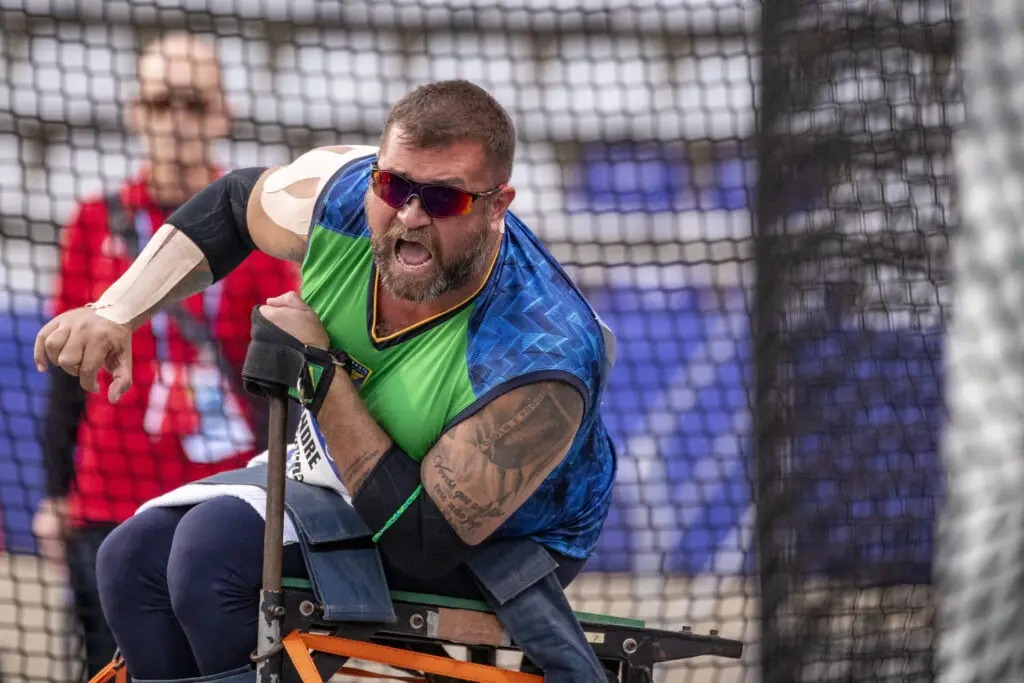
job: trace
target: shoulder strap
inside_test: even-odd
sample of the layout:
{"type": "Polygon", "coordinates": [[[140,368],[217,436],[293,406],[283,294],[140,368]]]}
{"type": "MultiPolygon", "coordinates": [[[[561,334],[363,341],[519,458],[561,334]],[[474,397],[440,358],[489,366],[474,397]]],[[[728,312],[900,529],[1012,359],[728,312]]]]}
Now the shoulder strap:
{"type": "MultiPolygon", "coordinates": [[[[194,346],[212,345],[217,365],[222,374],[227,377],[238,400],[249,400],[253,408],[254,434],[258,443],[262,446],[265,430],[265,409],[261,401],[258,405],[244,389],[240,372],[227,358],[219,341],[208,326],[187,312],[177,301],[165,309],[166,313],[172,317],[185,340],[194,346]]],[[[134,260],[140,252],[138,235],[134,223],[134,216],[130,214],[121,200],[119,192],[113,192],[104,196],[107,212],[110,233],[122,238],[127,246],[129,258],[134,260]]]]}
{"type": "Polygon", "coordinates": [[[130,217],[121,200],[119,190],[104,195],[104,203],[106,208],[109,232],[113,235],[124,239],[129,248],[129,255],[133,260],[139,251],[138,238],[130,217]]]}

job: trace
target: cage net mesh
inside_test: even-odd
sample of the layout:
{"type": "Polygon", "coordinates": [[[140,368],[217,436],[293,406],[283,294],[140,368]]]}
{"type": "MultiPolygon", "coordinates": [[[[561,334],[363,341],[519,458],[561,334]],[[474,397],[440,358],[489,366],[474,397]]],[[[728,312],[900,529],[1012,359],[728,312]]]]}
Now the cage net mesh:
{"type": "MultiPolygon", "coordinates": [[[[31,344],[49,309],[58,263],[58,239],[78,200],[115,189],[145,163],[144,151],[125,125],[124,108],[136,95],[136,56],[149,39],[180,29],[214,41],[223,64],[225,89],[236,118],[230,137],[218,146],[215,157],[228,168],[282,163],[313,146],[346,143],[375,144],[390,106],[418,83],[461,76],[485,86],[512,114],[519,134],[515,209],[561,259],[621,339],[617,372],[605,400],[606,417],[622,453],[615,504],[599,551],[570,593],[576,608],[645,618],[653,627],[717,629],[725,636],[750,640],[755,606],[750,565],[751,500],[745,466],[749,451],[745,381],[747,334],[744,269],[749,252],[750,140],[753,134],[756,12],[733,2],[699,6],[648,0],[631,3],[518,2],[270,3],[251,0],[216,2],[49,3],[2,0],[3,111],[0,126],[3,258],[0,474],[6,552],[0,572],[0,661],[13,681],[76,677],[80,659],[67,589],[59,572],[36,557],[30,518],[44,493],[39,446],[46,406],[46,382],[31,366],[31,344]]],[[[743,663],[709,659],[683,665],[710,680],[742,677],[743,663]]],[[[125,438],[119,425],[108,425],[101,438],[113,445],[125,438]]]]}
{"type": "MultiPolygon", "coordinates": [[[[721,0],[565,0],[348,2],[211,0],[70,3],[42,0],[0,0],[0,672],[9,681],[78,680],[84,672],[82,636],[65,568],[42,559],[31,521],[47,491],[41,444],[47,431],[48,381],[31,366],[34,334],[51,314],[68,227],[81,206],[138,178],[147,152],[128,125],[140,50],[155,37],[183,30],[215,44],[234,124],[213,155],[224,168],[281,164],[315,145],[376,142],[390,105],[421,82],[462,76],[483,85],[510,111],[518,130],[514,209],[550,247],[618,336],[618,361],[601,409],[620,453],[614,501],[597,552],[568,591],[575,609],[641,618],[654,627],[719,633],[747,644],[743,660],[701,658],[659,668],[656,681],[926,681],[933,673],[932,527],[939,496],[938,436],[943,328],[947,315],[947,236],[953,228],[951,138],[962,117],[953,39],[956,15],[951,0],[824,2],[721,0]]],[[[86,412],[98,441],[143,463],[152,456],[123,423],[104,422],[86,412]]],[[[76,255],[79,263],[110,257],[99,244],[76,255]]],[[[130,473],[145,490],[169,485],[130,473]]]]}
{"type": "Polygon", "coordinates": [[[933,526],[942,491],[939,459],[943,331],[949,312],[948,235],[954,230],[952,140],[963,115],[954,45],[955,7],[951,2],[781,2],[764,4],[762,118],[755,299],[755,447],[762,628],[763,681],[932,681],[935,595],[932,586],[933,526]]]}

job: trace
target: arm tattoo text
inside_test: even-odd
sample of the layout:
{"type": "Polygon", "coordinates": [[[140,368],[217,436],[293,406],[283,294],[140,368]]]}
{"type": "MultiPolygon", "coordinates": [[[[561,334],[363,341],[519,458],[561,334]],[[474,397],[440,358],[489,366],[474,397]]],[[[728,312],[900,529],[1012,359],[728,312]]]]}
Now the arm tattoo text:
{"type": "Polygon", "coordinates": [[[446,433],[429,453],[424,478],[426,489],[447,519],[464,540],[479,542],[488,536],[526,500],[557,465],[568,450],[581,420],[583,409],[582,399],[575,389],[563,383],[545,382],[523,387],[495,400],[475,415],[446,433]]]}

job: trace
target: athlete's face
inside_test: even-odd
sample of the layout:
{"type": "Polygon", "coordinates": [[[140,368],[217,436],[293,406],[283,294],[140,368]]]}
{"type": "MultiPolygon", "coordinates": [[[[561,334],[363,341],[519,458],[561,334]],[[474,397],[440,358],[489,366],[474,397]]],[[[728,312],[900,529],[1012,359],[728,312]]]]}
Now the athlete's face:
{"type": "MultiPolygon", "coordinates": [[[[484,274],[489,266],[495,244],[503,230],[505,212],[515,193],[510,186],[493,195],[476,200],[466,215],[435,218],[427,213],[420,198],[413,197],[396,209],[376,195],[371,185],[366,194],[366,209],[375,261],[382,286],[396,297],[419,303],[431,301],[465,286],[484,274]]],[[[377,165],[381,170],[397,174],[413,182],[446,184],[472,192],[485,192],[506,179],[496,179],[488,166],[481,146],[473,142],[460,142],[443,148],[419,149],[403,144],[401,129],[396,127],[389,131],[379,150],[377,165]]]]}

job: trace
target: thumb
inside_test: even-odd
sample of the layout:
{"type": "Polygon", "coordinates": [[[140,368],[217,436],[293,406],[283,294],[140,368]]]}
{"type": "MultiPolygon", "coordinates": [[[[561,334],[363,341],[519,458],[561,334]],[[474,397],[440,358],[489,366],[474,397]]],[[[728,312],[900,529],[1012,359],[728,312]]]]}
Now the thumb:
{"type": "Polygon", "coordinates": [[[112,403],[116,404],[120,398],[128,391],[132,384],[132,358],[130,350],[123,350],[115,354],[111,362],[106,365],[114,378],[108,390],[108,400],[112,403]]]}
{"type": "Polygon", "coordinates": [[[290,308],[303,311],[310,310],[310,308],[297,293],[292,290],[281,295],[267,299],[267,305],[290,308]]]}

